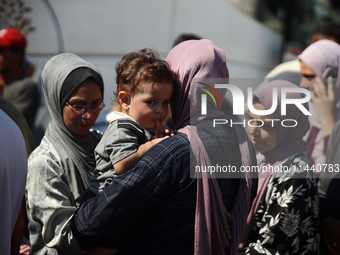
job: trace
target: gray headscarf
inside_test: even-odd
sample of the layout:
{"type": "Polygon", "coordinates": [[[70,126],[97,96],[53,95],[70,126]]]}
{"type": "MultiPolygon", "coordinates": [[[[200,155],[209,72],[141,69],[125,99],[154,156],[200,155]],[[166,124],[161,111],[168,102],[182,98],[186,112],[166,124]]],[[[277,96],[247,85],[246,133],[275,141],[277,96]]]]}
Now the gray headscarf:
{"type": "Polygon", "coordinates": [[[71,95],[73,91],[89,77],[93,77],[103,93],[104,87],[100,72],[91,64],[73,53],[62,53],[51,58],[46,64],[42,72],[42,86],[46,102],[52,119],[47,128],[45,135],[52,144],[58,153],[61,159],[61,163],[67,177],[67,180],[76,201],[80,196],[89,186],[89,180],[93,173],[95,166],[94,150],[101,137],[99,133],[92,131],[83,136],[72,133],[64,124],[62,109],[63,95],[67,94],[71,95]],[[79,79],[77,83],[73,82],[65,82],[69,76],[74,71],[79,72],[79,79]]]}

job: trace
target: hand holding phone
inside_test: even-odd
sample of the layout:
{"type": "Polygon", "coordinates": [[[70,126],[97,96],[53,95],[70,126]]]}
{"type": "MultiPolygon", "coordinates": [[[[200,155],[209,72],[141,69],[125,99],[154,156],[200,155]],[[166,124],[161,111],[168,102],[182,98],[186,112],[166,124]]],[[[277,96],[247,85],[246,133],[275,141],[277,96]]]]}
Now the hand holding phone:
{"type": "Polygon", "coordinates": [[[329,67],[328,67],[323,74],[321,78],[322,78],[323,82],[327,88],[328,82],[328,78],[331,77],[334,79],[337,78],[338,74],[337,70],[333,69],[335,68],[329,67]]]}

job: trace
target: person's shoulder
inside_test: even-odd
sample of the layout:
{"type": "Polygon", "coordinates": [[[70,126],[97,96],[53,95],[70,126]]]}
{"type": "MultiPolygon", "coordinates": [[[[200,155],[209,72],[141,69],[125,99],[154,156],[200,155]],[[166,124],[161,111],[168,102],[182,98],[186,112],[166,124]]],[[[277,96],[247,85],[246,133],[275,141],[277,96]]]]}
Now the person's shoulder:
{"type": "MultiPolygon", "coordinates": [[[[334,126],[331,134],[331,138],[338,138],[340,137],[340,121],[337,121],[334,126]]],[[[329,139],[331,140],[333,139],[329,139]]]]}
{"type": "MultiPolygon", "coordinates": [[[[40,94],[38,85],[32,78],[28,77],[22,79],[11,82],[13,83],[7,84],[6,83],[6,88],[7,88],[11,91],[16,91],[17,93],[21,93],[25,92],[27,94],[33,95],[32,96],[40,94]]],[[[33,99],[35,99],[34,97],[33,99]]]]}
{"type": "Polygon", "coordinates": [[[235,127],[230,123],[237,121],[239,121],[228,115],[223,115],[219,117],[219,119],[224,121],[225,123],[226,124],[217,125],[214,123],[214,119],[206,119],[201,121],[197,123],[197,129],[200,134],[203,132],[204,133],[216,139],[224,139],[226,138],[237,141],[236,131],[235,127]]]}
{"type": "Polygon", "coordinates": [[[176,148],[174,147],[182,146],[188,148],[186,147],[190,146],[190,142],[187,135],[183,133],[178,133],[178,134],[171,136],[163,140],[159,143],[157,143],[163,146],[169,146],[169,149],[173,147],[176,148]]]}
{"type": "Polygon", "coordinates": [[[292,72],[299,73],[300,71],[300,64],[298,59],[295,59],[290,61],[284,62],[278,65],[269,72],[266,76],[266,78],[271,78],[283,73],[288,72],[292,72]]]}
{"type": "Polygon", "coordinates": [[[117,129],[122,129],[129,130],[135,133],[142,134],[146,133],[145,132],[143,127],[139,125],[136,121],[129,117],[130,118],[126,117],[125,118],[121,118],[114,120],[116,124],[117,129]]]}
{"type": "Polygon", "coordinates": [[[11,85],[22,86],[24,85],[30,87],[38,87],[38,83],[35,81],[30,77],[24,77],[22,78],[12,82],[11,85]]]}
{"type": "Polygon", "coordinates": [[[125,132],[127,130],[129,130],[135,133],[135,132],[139,133],[144,134],[144,128],[139,125],[134,119],[127,115],[119,112],[110,112],[106,117],[106,119],[109,123],[107,128],[105,132],[107,131],[112,132],[119,132],[120,130],[124,130],[121,132],[125,132]]]}
{"type": "Polygon", "coordinates": [[[183,185],[191,180],[190,177],[190,169],[192,157],[190,157],[190,151],[191,147],[187,135],[180,133],[165,139],[153,146],[135,166],[134,165],[135,169],[141,170],[140,174],[144,176],[149,175],[153,175],[162,176],[162,180],[171,180],[178,185],[183,185]]]}
{"type": "Polygon", "coordinates": [[[32,77],[28,77],[26,78],[25,79],[25,84],[32,89],[37,89],[39,88],[38,83],[31,78],[32,77]]]}
{"type": "Polygon", "coordinates": [[[316,182],[314,171],[306,152],[304,152],[294,155],[288,159],[283,162],[278,169],[281,170],[274,174],[274,177],[280,179],[280,182],[287,182],[291,184],[295,183],[296,185],[301,184],[306,185],[306,183],[313,183],[313,185],[308,185],[314,187],[316,182]]]}
{"type": "Polygon", "coordinates": [[[184,156],[185,158],[190,152],[190,143],[188,138],[186,134],[181,133],[179,133],[175,135],[167,138],[158,143],[150,149],[150,153],[154,153],[158,155],[156,156],[162,157],[166,157],[178,159],[184,156]]]}
{"type": "Polygon", "coordinates": [[[124,143],[125,140],[128,144],[133,143],[140,145],[151,139],[149,132],[142,127],[135,121],[132,118],[128,117],[126,118],[117,118],[111,121],[108,126],[104,133],[103,137],[101,141],[104,141],[101,143],[124,143]]]}
{"type": "Polygon", "coordinates": [[[286,161],[286,165],[289,161],[289,165],[292,167],[304,166],[311,165],[311,163],[307,155],[306,151],[303,152],[298,154],[297,154],[293,156],[288,160],[286,161]]]}
{"type": "Polygon", "coordinates": [[[103,136],[103,132],[100,131],[95,129],[90,129],[90,133],[93,137],[95,139],[99,141],[102,137],[103,136]]]}
{"type": "Polygon", "coordinates": [[[30,85],[35,86],[39,85],[38,84],[32,77],[25,77],[22,79],[22,83],[23,82],[30,85]]]}
{"type": "Polygon", "coordinates": [[[22,84],[24,84],[26,88],[26,90],[34,91],[35,93],[39,93],[39,87],[37,82],[35,81],[30,77],[26,77],[21,80],[22,84]]]}

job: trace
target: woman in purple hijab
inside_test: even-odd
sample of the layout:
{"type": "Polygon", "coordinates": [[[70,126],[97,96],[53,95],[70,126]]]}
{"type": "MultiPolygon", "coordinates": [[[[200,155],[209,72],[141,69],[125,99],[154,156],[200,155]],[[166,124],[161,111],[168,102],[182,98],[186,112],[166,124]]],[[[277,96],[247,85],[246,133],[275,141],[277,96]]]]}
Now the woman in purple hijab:
{"type": "Polygon", "coordinates": [[[339,137],[340,103],[340,81],[339,77],[340,71],[340,46],[332,41],[323,40],[315,43],[308,47],[299,57],[302,69],[301,70],[302,75],[312,77],[322,77],[327,69],[332,68],[336,78],[327,82],[319,79],[313,79],[309,82],[305,79],[301,86],[305,87],[313,91],[312,96],[312,101],[310,104],[310,108],[312,115],[310,119],[311,129],[307,138],[307,145],[310,152],[311,159],[317,164],[325,163],[328,171],[321,171],[319,175],[318,188],[320,199],[321,244],[322,254],[339,254],[340,250],[340,219],[339,214],[340,210],[339,191],[339,171],[330,168],[339,168],[339,137]],[[326,87],[324,83],[328,83],[326,87]]]}
{"type": "Polygon", "coordinates": [[[309,107],[312,115],[310,119],[311,128],[306,137],[308,154],[312,162],[317,165],[324,164],[331,171],[321,171],[318,175],[318,188],[320,199],[321,242],[321,249],[323,254],[339,254],[340,250],[340,239],[339,234],[340,228],[339,209],[335,210],[333,208],[340,208],[339,195],[339,178],[338,171],[333,171],[333,167],[338,167],[340,162],[337,154],[339,150],[338,145],[338,131],[339,123],[334,124],[340,120],[340,81],[339,77],[340,71],[340,47],[338,44],[328,40],[321,40],[311,45],[303,51],[299,58],[301,66],[301,73],[303,76],[301,86],[310,90],[312,98],[309,107]],[[320,77],[324,77],[327,69],[332,69],[336,79],[321,80],[320,77]]]}
{"type": "MultiPolygon", "coordinates": [[[[238,167],[254,165],[254,152],[244,128],[237,125],[232,128],[214,128],[212,122],[214,118],[222,119],[226,118],[221,110],[221,104],[214,104],[210,102],[207,115],[202,115],[201,111],[200,90],[209,89],[223,98],[226,90],[220,89],[214,90],[213,86],[217,83],[227,83],[229,75],[226,63],[225,53],[209,40],[204,39],[183,42],[171,50],[166,59],[170,63],[171,69],[179,74],[181,84],[173,91],[172,112],[174,125],[179,128],[179,132],[187,135],[190,141],[192,150],[198,166],[206,166],[215,165],[214,154],[219,147],[211,147],[212,142],[229,148],[227,155],[220,154],[220,158],[234,158],[238,167]],[[223,136],[218,136],[219,131],[236,135],[237,139],[223,144],[223,136]],[[209,129],[214,132],[215,136],[210,135],[209,129]]],[[[235,254],[245,225],[246,218],[251,202],[251,192],[252,182],[251,177],[246,173],[239,179],[219,179],[219,183],[216,178],[197,175],[197,193],[195,227],[195,254],[223,254],[225,250],[229,254],[235,254]],[[225,207],[227,195],[221,191],[220,187],[229,183],[238,188],[234,193],[236,198],[228,209],[225,207]]],[[[228,116],[229,124],[232,117],[228,116]]],[[[231,161],[223,164],[231,164],[231,161]]]]}
{"type": "Polygon", "coordinates": [[[340,119],[340,79],[324,81],[321,80],[326,73],[325,73],[327,69],[332,69],[335,77],[338,77],[340,73],[340,45],[330,40],[321,40],[312,44],[303,51],[298,57],[299,61],[300,59],[302,80],[300,86],[311,91],[312,100],[309,103],[309,108],[312,115],[311,115],[309,119],[311,127],[305,138],[307,142],[307,153],[311,161],[311,163],[316,165],[325,163],[327,143],[330,134],[334,126],[336,121],[340,119]]]}
{"type": "MultiPolygon", "coordinates": [[[[287,104],[286,115],[281,114],[281,92],[283,88],[297,88],[297,86],[287,81],[275,80],[260,87],[253,93],[253,107],[258,110],[269,110],[273,103],[273,89],[277,90],[278,97],[276,110],[271,115],[257,115],[249,111],[248,131],[255,148],[259,153],[259,179],[258,192],[248,217],[247,224],[242,246],[246,247],[245,254],[318,254],[319,246],[318,219],[319,221],[317,187],[313,171],[308,171],[310,163],[306,153],[306,147],[303,137],[309,129],[308,117],[295,104],[287,104]]],[[[287,98],[292,99],[304,98],[304,94],[296,92],[287,94],[287,98]]]]}

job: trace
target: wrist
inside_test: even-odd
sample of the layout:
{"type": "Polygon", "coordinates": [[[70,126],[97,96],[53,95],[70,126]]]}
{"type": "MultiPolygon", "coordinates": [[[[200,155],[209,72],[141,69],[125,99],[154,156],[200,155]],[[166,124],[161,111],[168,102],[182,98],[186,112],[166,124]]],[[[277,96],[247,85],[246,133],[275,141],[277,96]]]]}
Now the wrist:
{"type": "Polygon", "coordinates": [[[323,137],[327,137],[328,136],[332,133],[333,128],[335,124],[334,120],[329,120],[327,121],[321,122],[322,126],[322,129],[323,137]]]}

